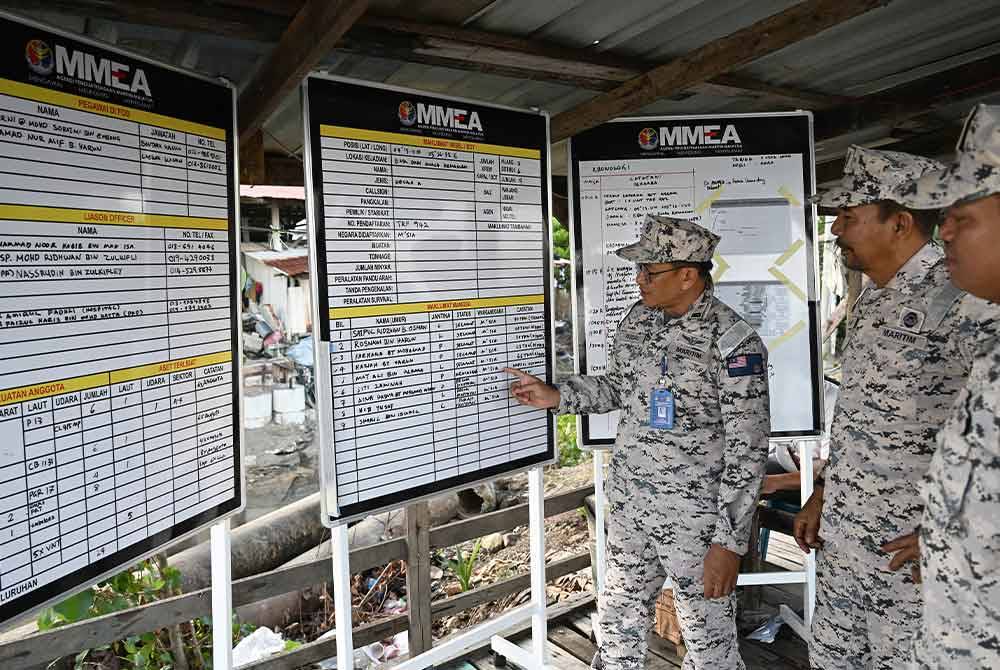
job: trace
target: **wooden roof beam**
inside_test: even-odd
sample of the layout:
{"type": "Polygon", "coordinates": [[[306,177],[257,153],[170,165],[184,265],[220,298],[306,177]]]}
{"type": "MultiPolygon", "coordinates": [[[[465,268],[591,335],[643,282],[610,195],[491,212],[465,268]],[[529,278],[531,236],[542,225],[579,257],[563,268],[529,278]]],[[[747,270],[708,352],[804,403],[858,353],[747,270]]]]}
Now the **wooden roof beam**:
{"type": "Polygon", "coordinates": [[[297,88],[304,76],[326,56],[335,44],[368,8],[369,0],[307,0],[289,24],[269,56],[239,97],[239,131],[241,143],[251,140],[255,132],[260,129],[285,98],[297,88]]]}
{"type": "Polygon", "coordinates": [[[727,36],[711,42],[629,81],[613,90],[553,117],[551,133],[553,141],[561,140],[622,115],[634,112],[658,99],[672,95],[819,33],[878,7],[888,4],[888,0],[808,0],[727,36]]]}
{"type": "MultiPolygon", "coordinates": [[[[337,49],[365,56],[396,58],[403,61],[574,85],[596,91],[609,91],[640,75],[656,65],[647,61],[614,56],[610,53],[558,46],[531,39],[456,26],[436,24],[368,14],[358,21],[337,49]]],[[[795,100],[820,108],[848,102],[851,98],[766,83],[745,75],[725,74],[709,79],[711,84],[795,100]]]]}

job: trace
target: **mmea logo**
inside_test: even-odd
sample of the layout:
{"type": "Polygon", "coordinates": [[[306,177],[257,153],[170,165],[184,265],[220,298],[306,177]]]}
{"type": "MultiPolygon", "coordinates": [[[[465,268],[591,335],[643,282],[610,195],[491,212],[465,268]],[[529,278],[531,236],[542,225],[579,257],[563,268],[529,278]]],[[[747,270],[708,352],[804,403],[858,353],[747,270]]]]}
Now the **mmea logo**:
{"type": "Polygon", "coordinates": [[[416,107],[409,101],[401,101],[398,106],[398,118],[401,123],[406,126],[412,126],[416,121],[416,107]]]}
{"type": "Polygon", "coordinates": [[[658,132],[652,128],[644,128],[639,132],[638,141],[641,148],[645,150],[651,150],[657,147],[673,147],[742,144],[741,139],[735,126],[730,124],[724,126],[709,124],[704,125],[661,127],[658,132]]]}
{"type": "Polygon", "coordinates": [[[53,50],[44,40],[32,39],[25,46],[25,59],[30,70],[41,76],[49,76],[54,72],[59,75],[132,93],[151,97],[150,87],[144,70],[138,67],[133,71],[131,66],[78,50],[70,49],[56,43],[53,50]]]}
{"type": "Polygon", "coordinates": [[[52,52],[47,43],[39,39],[33,39],[26,44],[25,51],[25,58],[29,68],[34,72],[42,76],[47,76],[51,74],[54,68],[54,58],[52,52]]]}
{"type": "Polygon", "coordinates": [[[659,138],[656,129],[647,127],[639,131],[638,140],[640,147],[644,150],[654,150],[659,144],[659,138]]]}
{"type": "Polygon", "coordinates": [[[439,105],[430,105],[419,102],[415,104],[409,101],[401,101],[398,106],[398,117],[401,124],[409,127],[415,124],[467,131],[483,131],[483,125],[477,112],[459,108],[446,107],[439,105]]]}

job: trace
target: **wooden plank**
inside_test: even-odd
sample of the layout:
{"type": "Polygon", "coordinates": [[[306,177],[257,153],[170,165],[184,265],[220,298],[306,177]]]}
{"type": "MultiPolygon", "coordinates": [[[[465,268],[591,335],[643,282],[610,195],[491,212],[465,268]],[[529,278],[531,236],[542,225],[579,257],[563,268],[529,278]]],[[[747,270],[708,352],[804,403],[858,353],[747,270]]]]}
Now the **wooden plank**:
{"type": "MultiPolygon", "coordinates": [[[[292,670],[336,656],[336,638],[332,637],[325,640],[305,644],[295,650],[278,654],[244,666],[240,666],[240,670],[292,670]]],[[[387,619],[355,628],[353,632],[353,643],[356,648],[390,637],[407,629],[407,615],[397,615],[387,619]]]]}
{"type": "MultiPolygon", "coordinates": [[[[590,670],[590,660],[584,662],[560,647],[552,644],[548,644],[546,649],[548,657],[548,663],[555,668],[562,670],[590,670]]],[[[533,652],[533,647],[534,641],[530,635],[523,635],[514,640],[515,644],[529,653],[533,652]]]]}
{"type": "MultiPolygon", "coordinates": [[[[74,653],[87,648],[91,648],[208,614],[211,610],[211,589],[201,590],[156,602],[148,605],[87,620],[0,645],[0,668],[23,666],[29,658],[52,658],[74,653]]],[[[262,574],[234,581],[232,587],[232,596],[234,608],[311,585],[327,582],[331,577],[329,559],[325,558],[288,568],[281,568],[262,574]]],[[[406,542],[401,538],[351,551],[351,573],[357,573],[392,560],[405,558],[406,542]]]]}
{"type": "MultiPolygon", "coordinates": [[[[522,574],[493,584],[434,602],[431,606],[434,620],[472,608],[486,602],[494,601],[514,593],[530,588],[530,574],[522,574]]],[[[553,562],[546,565],[546,580],[550,581],[567,574],[590,567],[590,557],[589,552],[582,552],[567,559],[553,562]]]]}
{"type": "Polygon", "coordinates": [[[248,141],[285,99],[294,92],[303,78],[331,50],[333,46],[368,8],[368,0],[308,0],[296,14],[267,59],[240,95],[238,104],[240,143],[248,141]]]}
{"type": "Polygon", "coordinates": [[[682,666],[683,660],[677,655],[675,645],[661,638],[654,633],[651,633],[648,638],[648,648],[646,666],[648,668],[658,668],[662,670],[673,670],[682,666]]]}
{"type": "MultiPolygon", "coordinates": [[[[430,543],[432,547],[452,546],[468,540],[509,529],[521,525],[526,525],[528,521],[528,504],[526,503],[474,517],[468,520],[455,522],[434,528],[430,533],[430,543]]],[[[545,517],[551,517],[581,507],[585,498],[593,493],[593,486],[591,485],[553,496],[545,499],[545,517]]]]}
{"type": "Polygon", "coordinates": [[[589,665],[597,651],[596,646],[585,636],[563,624],[548,627],[548,640],[556,647],[560,648],[577,659],[589,665]]]}
{"type": "MultiPolygon", "coordinates": [[[[564,618],[593,605],[595,599],[593,593],[587,593],[547,607],[546,613],[549,625],[564,618]]],[[[477,658],[476,662],[479,667],[479,659],[483,658],[481,650],[490,648],[488,640],[481,647],[472,650],[468,653],[449,661],[441,666],[443,668],[447,667],[451,668],[462,661],[471,658],[477,658]]],[[[526,619],[525,621],[499,634],[507,638],[515,638],[520,634],[531,631],[531,619],[526,619]]],[[[439,641],[439,644],[462,634],[462,631],[457,631],[439,641]]]]}
{"type": "MultiPolygon", "coordinates": [[[[80,622],[0,645],[0,667],[23,667],[29,658],[51,658],[68,654],[199,617],[210,612],[210,588],[112,614],[80,622]]],[[[318,560],[233,581],[233,608],[313,585],[330,581],[329,559],[318,560]]],[[[443,526],[431,531],[429,541],[433,544],[435,531],[446,530],[440,537],[460,542],[476,537],[485,532],[499,532],[527,522],[527,504],[443,526]],[[478,522],[488,515],[492,530],[482,530],[478,522]]],[[[391,561],[407,558],[406,539],[398,539],[352,550],[350,557],[350,567],[352,575],[391,561]]],[[[546,515],[551,516],[579,507],[586,496],[592,493],[593,487],[584,487],[546,499],[546,515]]],[[[582,555],[547,565],[547,575],[559,576],[589,566],[589,555],[582,555]]],[[[528,581],[524,576],[525,584],[509,580],[508,591],[493,589],[494,599],[527,587],[528,581]]],[[[466,602],[486,602],[476,590],[455,597],[466,598],[466,602]]],[[[446,607],[452,612],[475,605],[469,604],[457,609],[454,599],[446,607]]]]}
{"type": "MultiPolygon", "coordinates": [[[[500,34],[457,26],[365,15],[335,49],[357,55],[396,59],[404,61],[528,79],[573,85],[592,90],[609,91],[660,64],[591,50],[567,48],[524,37],[500,34]]],[[[723,74],[708,80],[710,84],[731,89],[738,89],[808,103],[815,109],[850,102],[852,98],[766,83],[745,75],[723,74]]]]}
{"type": "Polygon", "coordinates": [[[252,185],[263,184],[268,184],[266,174],[266,163],[263,140],[263,133],[259,128],[250,138],[239,147],[239,154],[240,184],[248,184],[252,185]]]}
{"type": "Polygon", "coordinates": [[[408,506],[406,510],[407,532],[407,546],[406,579],[409,625],[408,635],[411,654],[416,655],[430,649],[433,644],[432,636],[430,558],[429,536],[430,518],[428,503],[424,501],[408,506]]]}
{"type": "Polygon", "coordinates": [[[713,41],[687,54],[627,82],[618,88],[553,117],[551,128],[552,142],[564,139],[616,117],[633,112],[660,98],[672,95],[739,66],[746,64],[885,4],[885,0],[807,0],[725,37],[713,41]]]}

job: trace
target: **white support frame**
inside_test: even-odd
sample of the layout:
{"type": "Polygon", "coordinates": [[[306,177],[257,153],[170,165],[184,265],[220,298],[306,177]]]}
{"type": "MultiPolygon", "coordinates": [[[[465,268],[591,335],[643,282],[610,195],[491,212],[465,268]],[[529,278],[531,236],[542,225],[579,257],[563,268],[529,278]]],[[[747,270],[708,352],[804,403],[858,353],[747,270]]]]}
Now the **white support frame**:
{"type": "MultiPolygon", "coordinates": [[[[737,584],[741,586],[752,585],[804,584],[803,609],[804,616],[800,617],[786,605],[780,605],[779,612],[783,620],[805,641],[810,641],[809,631],[815,606],[816,574],[815,551],[804,556],[804,569],[799,571],[789,571],[739,574],[737,584]]],[[[605,449],[593,449],[594,467],[596,541],[597,579],[596,592],[599,608],[604,586],[606,551],[605,512],[606,498],[603,468],[603,454],[605,449]]],[[[813,453],[819,453],[820,437],[799,438],[801,503],[805,502],[813,492],[813,453]]],[[[593,629],[599,647],[600,643],[600,631],[595,617],[593,629]]],[[[669,581],[663,587],[669,588],[669,581]]]]}
{"type": "Polygon", "coordinates": [[[212,628],[213,668],[220,670],[231,670],[233,666],[232,655],[232,612],[231,543],[230,522],[228,518],[211,526],[210,535],[211,569],[212,628]]]}
{"type": "MultiPolygon", "coordinates": [[[[493,650],[509,659],[526,670],[553,670],[548,666],[545,563],[543,466],[539,465],[529,469],[529,525],[531,596],[530,602],[483,623],[417,656],[393,666],[393,670],[420,670],[440,664],[477,648],[490,641],[493,650]],[[500,636],[503,632],[531,618],[532,650],[528,652],[500,636]]],[[[353,646],[351,624],[351,608],[348,533],[346,524],[333,527],[333,568],[338,670],[353,670],[353,646]]]]}

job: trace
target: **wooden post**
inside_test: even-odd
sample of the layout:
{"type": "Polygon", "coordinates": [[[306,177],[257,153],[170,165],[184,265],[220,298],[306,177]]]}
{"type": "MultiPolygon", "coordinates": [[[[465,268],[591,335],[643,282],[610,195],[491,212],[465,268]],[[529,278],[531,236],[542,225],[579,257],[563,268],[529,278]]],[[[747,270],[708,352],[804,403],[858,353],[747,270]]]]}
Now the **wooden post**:
{"type": "Polygon", "coordinates": [[[408,631],[409,643],[409,654],[411,658],[431,649],[433,645],[432,632],[430,569],[430,518],[428,502],[419,502],[406,507],[407,535],[407,565],[406,574],[409,627],[408,631]]]}

